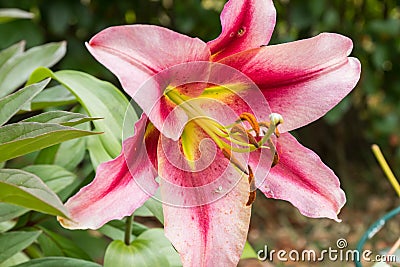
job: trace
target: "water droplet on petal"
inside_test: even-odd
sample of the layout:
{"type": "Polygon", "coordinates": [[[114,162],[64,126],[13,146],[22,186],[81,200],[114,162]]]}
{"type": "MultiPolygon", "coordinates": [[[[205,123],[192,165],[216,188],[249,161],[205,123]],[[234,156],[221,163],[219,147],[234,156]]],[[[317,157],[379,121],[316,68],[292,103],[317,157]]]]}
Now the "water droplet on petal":
{"type": "Polygon", "coordinates": [[[241,27],[237,32],[237,36],[240,37],[244,35],[245,34],[246,28],[245,27],[241,27]]]}
{"type": "Polygon", "coordinates": [[[223,188],[221,187],[223,186],[217,186],[219,187],[215,189],[215,193],[221,193],[223,188]]]}

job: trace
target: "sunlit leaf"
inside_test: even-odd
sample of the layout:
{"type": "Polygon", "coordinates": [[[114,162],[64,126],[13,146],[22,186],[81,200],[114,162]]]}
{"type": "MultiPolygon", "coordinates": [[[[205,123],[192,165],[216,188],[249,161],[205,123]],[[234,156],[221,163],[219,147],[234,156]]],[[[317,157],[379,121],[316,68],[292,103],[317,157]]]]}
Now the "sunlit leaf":
{"type": "Polygon", "coordinates": [[[33,71],[40,66],[45,66],[50,67],[59,61],[64,55],[66,51],[66,42],[60,42],[58,43],[50,43],[32,48],[25,52],[17,55],[8,60],[4,65],[0,66],[0,97],[4,96],[12,92],[24,83],[32,72],[33,71]]]}
{"type": "Polygon", "coordinates": [[[15,218],[25,213],[29,210],[20,206],[12,205],[13,204],[4,203],[0,202],[0,222],[2,222],[10,220],[15,218]]]}
{"type": "Polygon", "coordinates": [[[20,123],[10,124],[0,128],[0,162],[13,158],[50,146],[72,139],[90,135],[99,134],[94,132],[80,130],[75,128],[48,123],[22,122],[20,123]]]}
{"type": "Polygon", "coordinates": [[[22,41],[9,47],[1,51],[0,52],[0,66],[1,66],[7,62],[12,57],[22,53],[24,49],[25,45],[25,43],[26,42],[22,41]]]}
{"type": "Polygon", "coordinates": [[[57,195],[48,188],[40,178],[30,173],[21,170],[13,169],[0,169],[0,202],[3,202],[18,205],[29,209],[53,215],[65,216],[68,217],[67,212],[57,195]]]}
{"type": "Polygon", "coordinates": [[[257,260],[257,255],[252,246],[246,241],[241,257],[241,259],[256,258],[257,260]]]}
{"type": "Polygon", "coordinates": [[[17,19],[30,19],[34,18],[34,14],[20,9],[10,8],[2,8],[4,9],[0,9],[0,23],[3,23],[11,21],[17,19]]]}
{"type": "Polygon", "coordinates": [[[66,126],[74,126],[85,122],[92,121],[100,119],[101,118],[91,118],[83,114],[64,111],[49,111],[29,118],[22,121],[25,122],[29,122],[50,123],[54,123],[66,126]]]}
{"type": "Polygon", "coordinates": [[[76,175],[66,170],[60,166],[54,165],[31,165],[22,169],[25,171],[33,174],[37,176],[42,179],[49,188],[56,193],[60,192],[62,190],[71,184],[76,179],[76,175]]]}
{"type": "Polygon", "coordinates": [[[56,267],[54,266],[61,267],[100,267],[102,266],[98,264],[93,262],[81,260],[82,259],[78,259],[63,257],[49,257],[45,258],[41,258],[32,260],[12,267],[56,267]]]}
{"type": "Polygon", "coordinates": [[[163,233],[163,229],[151,229],[146,231],[139,236],[128,246],[123,241],[117,240],[113,241],[106,250],[104,261],[104,267],[141,266],[158,266],[162,267],[175,266],[182,266],[180,260],[179,256],[163,233]]]}
{"type": "Polygon", "coordinates": [[[41,232],[39,231],[18,231],[14,232],[0,233],[0,263],[3,262],[15,254],[24,249],[34,242],[37,239],[41,232]]]}
{"type": "Polygon", "coordinates": [[[9,258],[5,261],[1,263],[0,262],[0,267],[8,267],[23,263],[24,262],[29,261],[30,258],[24,253],[23,252],[19,252],[13,255],[13,256],[9,258]]]}
{"type": "Polygon", "coordinates": [[[102,144],[110,156],[108,160],[117,156],[121,150],[123,122],[128,106],[129,108],[129,117],[132,118],[132,128],[137,118],[137,116],[124,95],[114,86],[110,83],[102,81],[86,73],[75,71],[61,71],[54,73],[50,70],[46,68],[38,68],[31,76],[28,82],[30,84],[44,79],[50,77],[58,81],[72,92],[90,116],[105,118],[102,120],[94,121],[95,128],[105,133],[100,138],[102,144]]]}
{"type": "Polygon", "coordinates": [[[58,106],[69,105],[76,103],[77,101],[74,95],[63,86],[62,85],[58,85],[53,87],[52,87],[45,90],[41,92],[32,100],[31,105],[31,110],[38,110],[50,107],[54,107],[58,106]]]}
{"type": "Polygon", "coordinates": [[[33,84],[22,89],[12,94],[0,99],[0,111],[1,109],[0,118],[0,126],[7,122],[10,118],[18,112],[23,106],[27,104],[42,90],[43,90],[50,80],[50,78],[39,83],[33,84]]]}
{"type": "Polygon", "coordinates": [[[6,221],[0,222],[0,233],[6,232],[10,230],[15,226],[17,222],[13,220],[10,220],[6,221]]]}

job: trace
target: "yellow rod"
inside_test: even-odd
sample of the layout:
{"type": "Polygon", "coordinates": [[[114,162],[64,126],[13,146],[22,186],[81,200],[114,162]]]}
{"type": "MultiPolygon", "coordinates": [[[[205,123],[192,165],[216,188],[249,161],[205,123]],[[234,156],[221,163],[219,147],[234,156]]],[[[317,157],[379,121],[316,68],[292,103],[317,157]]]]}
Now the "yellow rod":
{"type": "Polygon", "coordinates": [[[398,195],[400,198],[400,185],[396,178],[395,177],[383,155],[378,145],[374,144],[373,144],[371,148],[377,160],[388,179],[391,184],[398,195]]]}

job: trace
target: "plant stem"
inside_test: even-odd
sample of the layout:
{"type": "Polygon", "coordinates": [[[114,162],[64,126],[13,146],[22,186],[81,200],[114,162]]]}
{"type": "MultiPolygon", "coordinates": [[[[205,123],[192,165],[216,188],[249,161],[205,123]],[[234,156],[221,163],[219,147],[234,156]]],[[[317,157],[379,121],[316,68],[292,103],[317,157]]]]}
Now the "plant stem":
{"type": "Polygon", "coordinates": [[[386,161],[378,145],[374,144],[371,148],[377,160],[388,179],[391,184],[398,195],[400,198],[400,185],[398,181],[396,179],[394,175],[386,161]]]}
{"type": "Polygon", "coordinates": [[[131,242],[131,233],[132,229],[133,215],[126,217],[125,233],[125,237],[124,240],[126,245],[129,246],[131,242]]]}

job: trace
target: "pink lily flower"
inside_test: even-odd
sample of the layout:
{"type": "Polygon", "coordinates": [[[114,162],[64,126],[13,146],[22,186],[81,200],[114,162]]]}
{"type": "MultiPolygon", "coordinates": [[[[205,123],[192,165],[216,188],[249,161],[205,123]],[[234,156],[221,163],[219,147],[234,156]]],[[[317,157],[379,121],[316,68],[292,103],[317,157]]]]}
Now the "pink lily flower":
{"type": "Polygon", "coordinates": [[[324,33],[309,39],[283,44],[267,46],[275,24],[276,12],[271,0],[230,0],[225,6],[221,16],[222,32],[219,37],[207,43],[158,26],[142,25],[117,26],[106,29],[94,36],[87,45],[92,55],[118,77],[124,89],[143,109],[143,114],[135,126],[135,134],[124,141],[122,155],[99,166],[94,181],[68,200],[66,204],[72,219],[58,218],[64,227],[72,229],[97,229],[109,221],[130,215],[160,188],[163,205],[166,235],[180,254],[183,266],[235,266],[239,260],[247,235],[256,187],[268,197],[289,201],[304,215],[311,217],[326,217],[339,221],[337,215],[345,203],[345,195],[335,174],[314,152],[301,145],[289,132],[317,120],[343,99],[355,86],[360,76],[361,66],[356,58],[348,57],[352,49],[352,40],[338,34],[324,33]]]}

